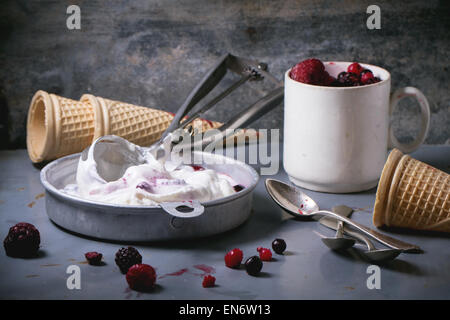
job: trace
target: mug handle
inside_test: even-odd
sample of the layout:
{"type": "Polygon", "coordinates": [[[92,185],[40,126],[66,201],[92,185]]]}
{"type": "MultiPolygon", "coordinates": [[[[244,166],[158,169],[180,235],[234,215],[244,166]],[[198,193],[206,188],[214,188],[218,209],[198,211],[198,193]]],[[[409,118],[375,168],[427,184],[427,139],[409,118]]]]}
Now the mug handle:
{"type": "Polygon", "coordinates": [[[421,124],[421,128],[420,132],[414,141],[408,144],[400,143],[395,136],[392,129],[391,125],[389,125],[389,147],[398,149],[404,153],[410,153],[416,150],[424,141],[427,135],[429,127],[430,121],[430,109],[428,101],[422,92],[418,89],[414,87],[405,87],[396,90],[392,95],[390,100],[390,104],[389,115],[391,117],[395,108],[399,102],[401,100],[406,97],[414,97],[420,105],[421,124]]]}

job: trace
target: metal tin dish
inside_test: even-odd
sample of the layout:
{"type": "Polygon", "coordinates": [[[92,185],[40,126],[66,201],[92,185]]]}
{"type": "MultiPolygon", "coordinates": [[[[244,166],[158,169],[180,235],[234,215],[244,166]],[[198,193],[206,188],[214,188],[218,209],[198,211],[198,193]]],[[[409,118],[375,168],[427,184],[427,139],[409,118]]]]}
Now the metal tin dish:
{"type": "Polygon", "coordinates": [[[213,169],[230,176],[238,183],[244,186],[243,190],[226,197],[201,203],[194,202],[194,206],[185,205],[194,209],[191,213],[182,214],[184,210],[177,210],[181,203],[168,203],[157,206],[118,205],[86,200],[61,191],[67,184],[75,182],[76,170],[80,154],[70,155],[51,162],[42,169],[40,177],[46,192],[46,208],[47,214],[52,221],[63,228],[80,234],[102,239],[120,241],[157,241],[201,237],[217,234],[237,227],[248,219],[251,212],[253,191],[259,179],[258,173],[251,167],[243,162],[220,155],[201,152],[197,152],[206,163],[205,167],[213,169]]]}

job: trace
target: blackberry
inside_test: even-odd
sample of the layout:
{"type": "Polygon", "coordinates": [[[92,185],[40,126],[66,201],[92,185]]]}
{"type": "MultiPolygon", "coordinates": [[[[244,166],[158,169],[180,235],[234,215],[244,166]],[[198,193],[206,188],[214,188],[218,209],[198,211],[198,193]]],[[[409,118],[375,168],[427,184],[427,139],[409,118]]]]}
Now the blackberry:
{"type": "Polygon", "coordinates": [[[353,73],[347,72],[342,72],[338,75],[338,79],[337,80],[340,85],[340,86],[344,87],[359,86],[359,79],[357,75],[353,73]]]}
{"type": "Polygon", "coordinates": [[[233,189],[236,191],[234,192],[238,192],[244,189],[245,189],[245,187],[239,184],[234,186],[233,185],[233,189]]]}
{"type": "Polygon", "coordinates": [[[258,275],[261,270],[263,266],[263,264],[260,258],[256,256],[251,256],[253,257],[248,258],[245,263],[246,272],[250,275],[254,276],[258,275]]]}
{"type": "Polygon", "coordinates": [[[40,234],[33,224],[22,222],[17,224],[10,228],[8,234],[4,240],[4,247],[7,255],[11,257],[16,257],[27,258],[31,257],[36,256],[39,249],[40,241],[40,234]]]}
{"type": "Polygon", "coordinates": [[[129,268],[134,265],[137,264],[141,264],[142,262],[142,257],[138,251],[138,250],[133,247],[129,247],[127,248],[123,247],[117,251],[115,257],[115,261],[120,270],[123,274],[126,274],[129,268]]]}

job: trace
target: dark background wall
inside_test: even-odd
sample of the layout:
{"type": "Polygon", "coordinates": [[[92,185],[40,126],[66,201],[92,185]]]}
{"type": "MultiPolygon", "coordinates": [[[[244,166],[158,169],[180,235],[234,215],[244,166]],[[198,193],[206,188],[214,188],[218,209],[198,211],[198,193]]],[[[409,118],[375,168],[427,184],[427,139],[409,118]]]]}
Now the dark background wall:
{"type": "MultiPolygon", "coordinates": [[[[393,89],[408,85],[419,87],[429,99],[432,111],[431,128],[426,143],[433,144],[449,142],[450,132],[449,54],[450,50],[450,1],[421,0],[407,1],[307,1],[303,0],[267,1],[156,0],[112,1],[98,0],[72,1],[50,0],[3,0],[0,15],[0,120],[1,147],[25,147],[26,117],[30,100],[35,91],[41,89],[75,99],[86,93],[143,105],[175,111],[206,70],[224,53],[228,52],[261,60],[269,64],[271,72],[281,79],[284,71],[300,60],[311,57],[327,60],[360,61],[378,65],[391,70],[393,89]],[[381,30],[367,30],[366,25],[366,9],[371,3],[381,7],[381,30]],[[72,3],[81,7],[81,30],[68,30],[66,26],[66,9],[72,3]]],[[[395,131],[403,141],[410,140],[419,125],[417,104],[406,100],[395,113],[394,122],[395,131]]],[[[221,109],[211,113],[210,119],[222,120],[256,98],[253,91],[241,90],[223,104],[221,109]]],[[[281,105],[254,124],[256,128],[282,128],[283,110],[281,105]]]]}

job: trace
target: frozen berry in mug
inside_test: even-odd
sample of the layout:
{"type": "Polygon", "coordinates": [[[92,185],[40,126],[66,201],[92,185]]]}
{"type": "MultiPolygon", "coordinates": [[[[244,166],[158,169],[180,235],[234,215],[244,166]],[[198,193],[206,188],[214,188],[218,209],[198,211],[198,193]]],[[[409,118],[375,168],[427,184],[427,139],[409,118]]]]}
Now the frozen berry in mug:
{"type": "Polygon", "coordinates": [[[344,72],[340,73],[337,80],[340,86],[347,87],[358,86],[360,85],[358,76],[356,74],[347,72],[344,72]]]}
{"type": "Polygon", "coordinates": [[[325,67],[323,63],[317,59],[313,58],[302,61],[294,66],[291,70],[289,75],[293,80],[304,83],[308,84],[317,85],[321,85],[324,79],[325,67]]]}
{"type": "Polygon", "coordinates": [[[360,76],[361,73],[364,69],[359,63],[355,62],[351,64],[350,64],[347,69],[347,72],[355,74],[358,76],[360,76]]]}
{"type": "Polygon", "coordinates": [[[369,84],[373,83],[374,77],[373,73],[369,70],[365,70],[361,75],[361,83],[364,84],[369,84]]]}

